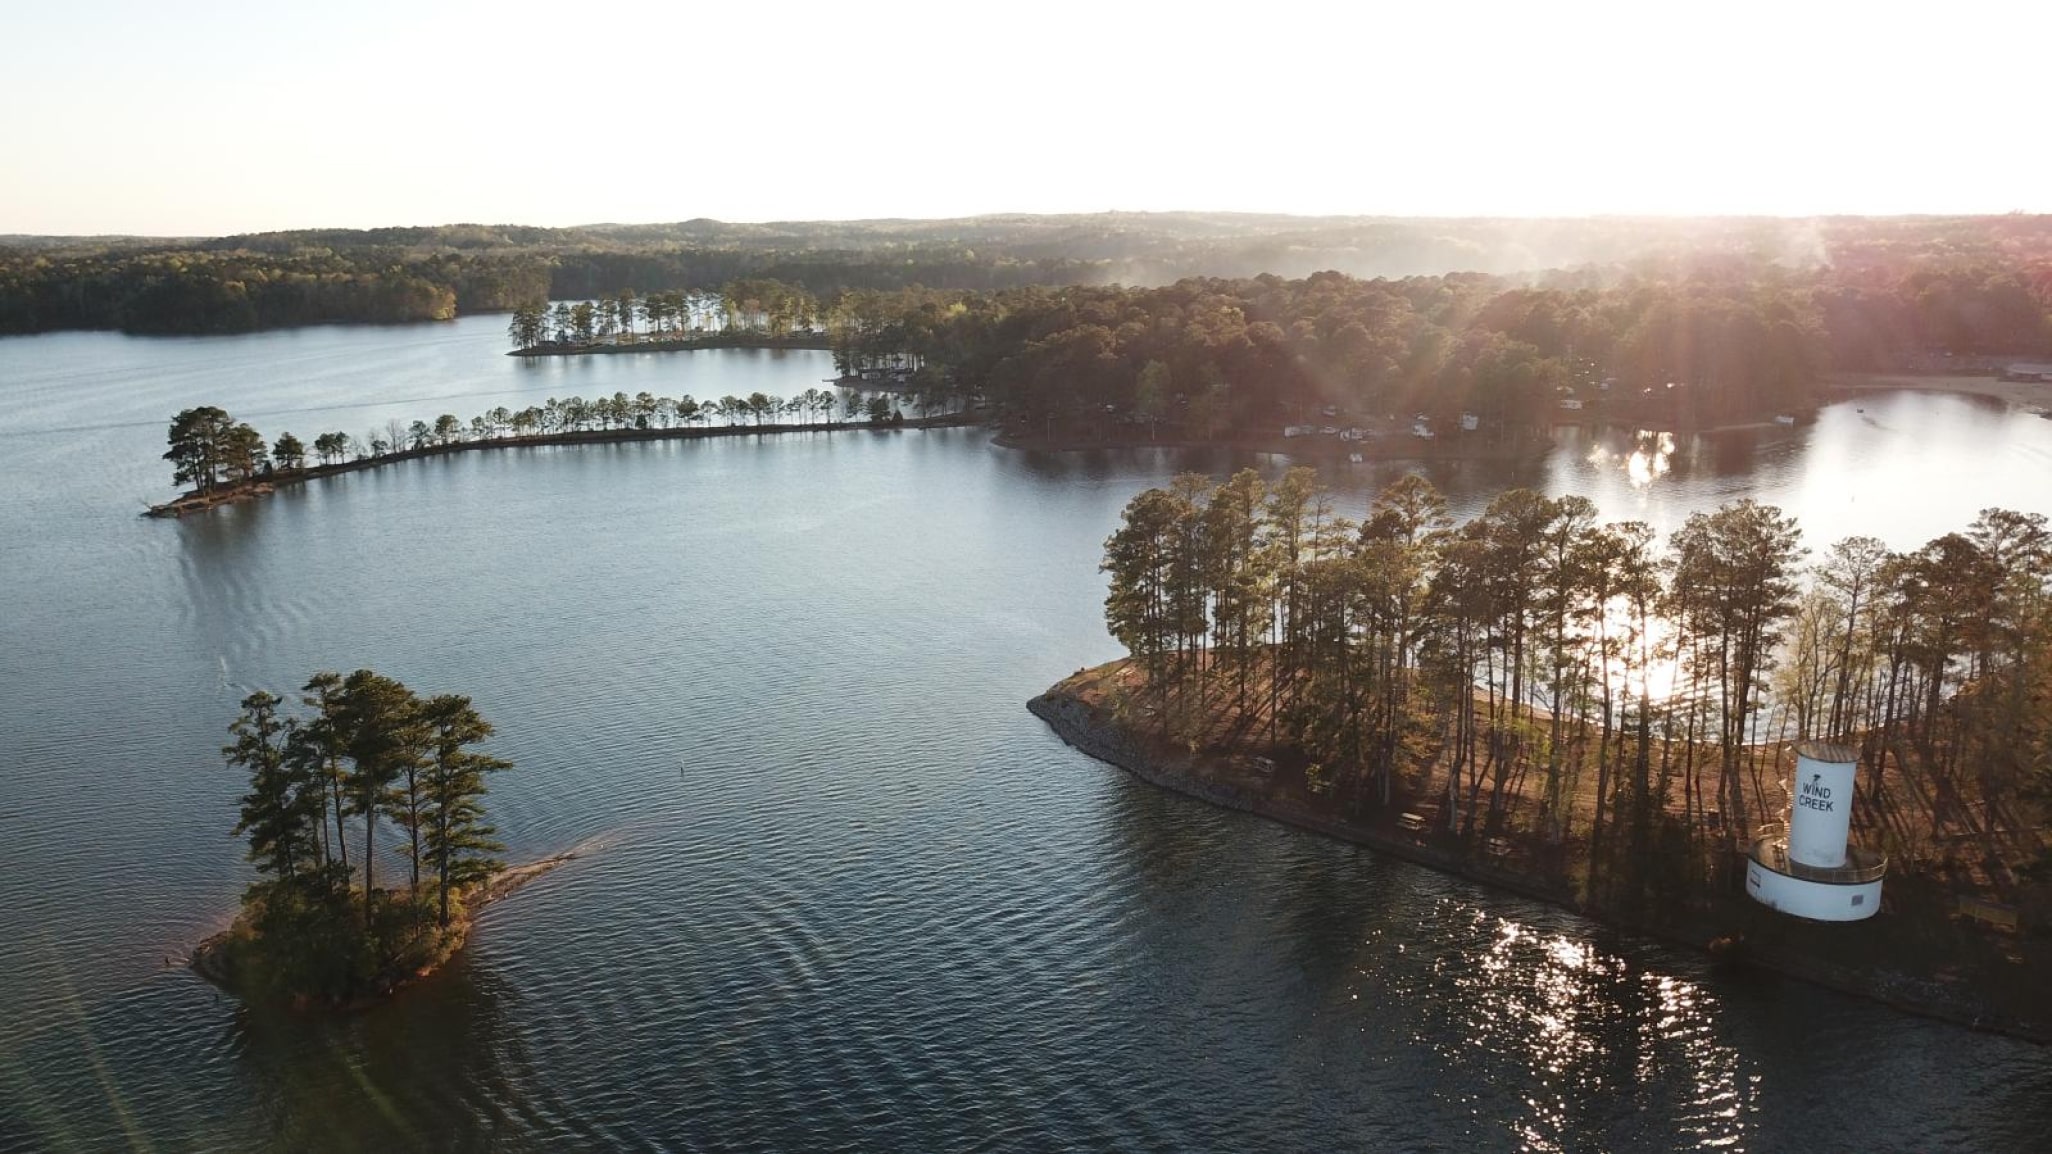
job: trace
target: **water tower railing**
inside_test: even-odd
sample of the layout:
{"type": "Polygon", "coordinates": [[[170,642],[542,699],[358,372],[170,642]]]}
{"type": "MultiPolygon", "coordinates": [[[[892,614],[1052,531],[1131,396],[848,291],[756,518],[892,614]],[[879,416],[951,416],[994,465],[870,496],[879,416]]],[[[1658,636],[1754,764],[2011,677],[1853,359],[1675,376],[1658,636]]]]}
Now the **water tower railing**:
{"type": "Polygon", "coordinates": [[[1887,857],[1883,853],[1850,844],[1847,848],[1847,865],[1839,867],[1820,867],[1803,864],[1791,858],[1787,851],[1787,824],[1778,822],[1763,824],[1757,828],[1750,852],[1753,859],[1767,868],[1790,877],[1827,884],[1851,885],[1864,884],[1879,880],[1886,875],[1887,857]]]}

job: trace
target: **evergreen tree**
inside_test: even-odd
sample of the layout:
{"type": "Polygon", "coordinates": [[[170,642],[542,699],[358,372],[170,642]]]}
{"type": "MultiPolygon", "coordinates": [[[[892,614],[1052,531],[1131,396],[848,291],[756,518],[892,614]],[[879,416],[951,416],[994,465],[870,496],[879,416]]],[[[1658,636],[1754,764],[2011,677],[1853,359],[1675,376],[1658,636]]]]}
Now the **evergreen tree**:
{"type": "Polygon", "coordinates": [[[514,310],[508,329],[508,335],[514,347],[521,349],[531,348],[544,342],[547,326],[547,315],[541,303],[522,304],[514,310]]]}
{"type": "Polygon", "coordinates": [[[352,767],[345,784],[351,814],[363,820],[363,864],[366,924],[373,920],[375,895],[375,831],[380,817],[392,815],[400,798],[394,786],[422,761],[425,743],[416,697],[402,683],[363,668],[347,676],[334,698],[334,721],[352,767]]]}
{"type": "Polygon", "coordinates": [[[250,790],[243,796],[235,836],[248,835],[250,861],[279,881],[289,883],[321,865],[318,833],[321,817],[319,784],[302,774],[286,752],[295,726],[276,714],[281,699],[262,690],[244,697],[242,715],[229,727],[237,740],[222,749],[226,762],[249,770],[250,790]]]}
{"type": "Polygon", "coordinates": [[[173,419],[168,434],[169,448],[162,458],[174,463],[174,484],[192,484],[199,493],[207,493],[221,480],[232,431],[238,426],[223,409],[212,406],[201,406],[180,411],[173,419]]]}
{"type": "Polygon", "coordinates": [[[1266,495],[1265,484],[1255,470],[1242,469],[1215,492],[1205,511],[1204,539],[1207,556],[1207,582],[1212,591],[1212,644],[1223,668],[1235,677],[1238,708],[1245,709],[1249,672],[1254,662],[1255,650],[1270,612],[1269,573],[1260,544],[1260,518],[1266,495]]]}
{"type": "Polygon", "coordinates": [[[1799,528],[1776,508],[1745,499],[1708,514],[1694,513],[1673,538],[1676,567],[1672,583],[1680,625],[1704,643],[1692,673],[1717,688],[1720,755],[1719,795],[1734,824],[1745,823],[1746,795],[1739,767],[1741,754],[1749,747],[1750,717],[1758,705],[1762,679],[1780,642],[1780,624],[1793,614],[1796,600],[1795,567],[1802,553],[1799,528]]]}
{"type": "Polygon", "coordinates": [[[467,696],[442,694],[425,702],[421,710],[429,735],[431,754],[424,767],[425,811],[421,828],[426,856],[432,862],[439,892],[439,915],[442,926],[451,924],[451,891],[488,879],[503,866],[492,854],[505,848],[491,837],[496,831],[484,821],[482,801],[487,789],[484,775],[511,767],[509,762],[466,748],[490,736],[494,728],[477,713],[467,696]]]}
{"type": "Polygon", "coordinates": [[[345,752],[337,714],[342,677],[334,672],[322,671],[312,676],[302,688],[301,703],[316,710],[312,720],[295,727],[287,753],[321,784],[325,812],[332,815],[334,835],[334,857],[344,868],[349,865],[345,821],[348,802],[345,752]]]}
{"type": "Polygon", "coordinates": [[[307,450],[305,444],[288,431],[280,434],[272,448],[272,456],[278,468],[288,470],[296,470],[304,467],[307,450]]]}
{"type": "Polygon", "coordinates": [[[258,474],[265,460],[265,441],[253,427],[245,423],[238,423],[229,428],[221,445],[219,467],[222,480],[230,484],[240,484],[248,481],[258,474]]]}
{"type": "Polygon", "coordinates": [[[1175,539],[1181,510],[1178,498],[1162,489],[1150,489],[1136,497],[1124,510],[1122,527],[1107,540],[1101,570],[1111,575],[1106,605],[1107,627],[1145,669],[1157,693],[1166,693],[1169,662],[1177,632],[1171,612],[1172,568],[1175,563],[1175,539]]]}

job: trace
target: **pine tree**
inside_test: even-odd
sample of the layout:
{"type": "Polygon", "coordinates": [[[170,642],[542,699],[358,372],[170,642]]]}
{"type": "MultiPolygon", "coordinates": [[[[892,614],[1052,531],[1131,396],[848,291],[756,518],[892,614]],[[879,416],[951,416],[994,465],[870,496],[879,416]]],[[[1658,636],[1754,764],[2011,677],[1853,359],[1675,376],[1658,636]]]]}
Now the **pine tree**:
{"type": "Polygon", "coordinates": [[[250,791],[243,797],[235,835],[248,835],[250,861],[279,881],[291,883],[303,873],[310,875],[321,864],[318,836],[321,796],[317,783],[299,772],[287,751],[295,724],[276,715],[280,698],[259,690],[242,700],[243,714],[229,727],[237,740],[222,749],[228,763],[246,768],[250,774],[250,791]]]}
{"type": "Polygon", "coordinates": [[[223,409],[212,406],[200,406],[179,412],[173,419],[168,434],[169,448],[162,458],[174,463],[174,484],[192,484],[199,493],[208,493],[221,478],[232,435],[238,426],[223,409]]]}
{"type": "Polygon", "coordinates": [[[350,812],[364,820],[363,863],[366,925],[373,919],[375,895],[374,854],[375,831],[380,817],[393,815],[399,795],[393,786],[422,759],[424,741],[417,700],[410,690],[397,681],[363,668],[349,675],[332,699],[334,723],[352,767],[345,783],[350,812]]]}
{"type": "Polygon", "coordinates": [[[451,923],[451,892],[486,879],[503,867],[492,854],[505,848],[491,837],[496,831],[484,821],[485,774],[509,768],[510,762],[465,748],[490,736],[494,728],[477,713],[468,697],[454,694],[434,697],[425,702],[421,711],[430,736],[431,754],[424,767],[425,810],[419,829],[439,887],[440,923],[445,927],[451,923]]]}

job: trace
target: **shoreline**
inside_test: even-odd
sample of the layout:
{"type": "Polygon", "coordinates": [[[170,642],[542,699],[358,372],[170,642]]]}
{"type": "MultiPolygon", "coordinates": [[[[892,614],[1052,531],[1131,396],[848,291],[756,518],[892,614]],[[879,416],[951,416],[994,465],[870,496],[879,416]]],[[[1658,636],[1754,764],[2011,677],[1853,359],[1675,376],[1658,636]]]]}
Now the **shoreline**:
{"type": "Polygon", "coordinates": [[[631,343],[595,342],[576,344],[545,344],[510,350],[504,355],[525,358],[560,356],[603,355],[643,352],[673,352],[715,349],[754,349],[831,351],[831,338],[825,334],[805,334],[798,336],[781,338],[761,335],[710,336],[645,340],[631,343]]]}
{"type": "MultiPolygon", "coordinates": [[[[598,845],[589,843],[500,871],[475,892],[467,895],[462,918],[451,928],[456,939],[441,962],[392,980],[374,992],[340,1003],[311,1002],[298,997],[293,1000],[294,1008],[312,1007],[349,1013],[363,1010],[385,1002],[400,991],[433,976],[466,945],[477,918],[489,907],[507,898],[542,877],[594,851],[598,845]]],[[[201,940],[184,959],[184,965],[220,990],[242,998],[223,947],[238,931],[242,920],[240,911],[229,926],[201,940]]]]}
{"type": "MultiPolygon", "coordinates": [[[[1469,880],[1481,886],[1553,905],[1595,922],[1710,955],[1720,965],[1773,973],[1882,1003],[1902,1011],[2041,1044],[2052,1044],[2052,1004],[2002,996],[2014,987],[1974,981],[1975,973],[1912,973],[1880,969],[1889,916],[1845,925],[1803,922],[1769,910],[1740,895],[1708,895],[1703,908],[1655,916],[1593,905],[1565,886],[1505,865],[1494,865],[1449,834],[1401,829],[1392,811],[1359,818],[1323,812],[1237,781],[1222,759],[1155,742],[1084,698],[1080,688],[1109,668],[1100,666],[1065,679],[1026,703],[1066,744],[1155,786],[1225,808],[1253,814],[1469,880]]],[[[2044,984],[2024,969],[2025,989],[2044,984]]]]}
{"type": "Polygon", "coordinates": [[[202,494],[192,490],[164,503],[147,506],[141,516],[172,519],[268,495],[279,487],[415,460],[473,451],[597,444],[852,431],[887,432],[896,430],[960,427],[982,423],[981,414],[956,413],[881,423],[845,422],[590,430],[456,442],[292,470],[277,470],[250,482],[202,494]]]}
{"type": "MultiPolygon", "coordinates": [[[[1164,448],[1220,448],[1321,460],[1343,460],[1351,453],[1360,453],[1364,464],[1392,461],[1473,460],[1512,461],[1541,456],[1553,448],[1550,430],[1561,428],[1642,430],[1678,436],[1709,436],[1750,431],[1771,431],[1795,427],[1771,418],[1758,418],[1711,425],[1654,427],[1662,423],[1592,413],[1575,419],[1557,417],[1548,423],[1549,436],[1528,435],[1509,442],[1488,439],[1480,434],[1446,434],[1424,439],[1408,434],[1388,434],[1345,442],[1329,435],[1235,434],[1209,440],[1173,434],[1149,436],[1124,432],[1092,439],[1062,435],[1050,436],[1011,429],[1001,430],[992,443],[1004,448],[1048,452],[1082,452],[1100,449],[1164,448]]],[[[2047,401],[2052,403],[2052,386],[2047,386],[2047,401]]]]}
{"type": "Polygon", "coordinates": [[[1881,372],[1863,373],[1846,372],[1827,376],[1823,383],[1826,388],[1848,399],[1869,393],[1893,391],[1925,391],[1984,397],[2001,400],[2011,405],[2044,413],[2052,410],[2052,383],[2007,380],[1986,374],[1965,374],[1955,375],[1881,372]]]}
{"type": "Polygon", "coordinates": [[[1543,453],[1551,442],[1534,440],[1505,444],[1458,438],[1385,437],[1359,441],[1342,441],[1325,436],[1238,435],[1210,440],[1178,436],[1116,436],[1092,440],[1046,436],[1005,430],[993,438],[992,444],[1008,449],[1044,452],[1085,452],[1095,450],[1214,448],[1281,455],[1309,459],[1336,459],[1345,464],[1347,453],[1361,453],[1364,464],[1386,461],[1417,460],[1514,460],[1543,453]]]}

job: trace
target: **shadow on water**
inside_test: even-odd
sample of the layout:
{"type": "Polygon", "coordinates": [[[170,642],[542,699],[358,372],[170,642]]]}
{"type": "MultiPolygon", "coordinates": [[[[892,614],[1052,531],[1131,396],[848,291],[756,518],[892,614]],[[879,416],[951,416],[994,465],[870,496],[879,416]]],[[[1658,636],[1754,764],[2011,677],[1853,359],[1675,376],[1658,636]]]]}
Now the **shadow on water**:
{"type": "Polygon", "coordinates": [[[1105,765],[1103,772],[1117,775],[1109,787],[1110,803],[1104,815],[1107,831],[1105,844],[1115,851],[1138,886],[1136,895],[1149,901],[1191,890],[1207,870],[1201,867],[1218,853],[1216,832],[1205,819],[1213,816],[1185,799],[1105,765]]]}
{"type": "Polygon", "coordinates": [[[1747,429],[1722,432],[1703,436],[1699,439],[1707,453],[1709,467],[1713,475],[1721,477],[1747,476],[1755,467],[1761,441],[1756,430],[1747,429]]]}
{"type": "Polygon", "coordinates": [[[258,1107],[253,1113],[270,1148],[313,1151],[480,1150],[497,1148],[509,1134],[547,1133],[546,1112],[533,1100],[534,1082],[517,1088],[509,1083],[507,1064],[519,1064],[520,1044],[504,1026],[514,997],[497,976],[471,967],[467,950],[433,978],[384,1005],[356,1014],[320,1017],[273,1007],[240,1007],[227,1027],[229,1044],[258,1107]]]}
{"type": "Polygon", "coordinates": [[[248,690],[235,679],[244,671],[248,647],[249,605],[263,586],[262,575],[269,561],[262,528],[282,510],[270,506],[271,497],[219,507],[177,521],[176,569],[185,594],[171,603],[182,631],[181,648],[217,665],[219,691],[248,690]]]}
{"type": "Polygon", "coordinates": [[[1380,1102],[1355,1116],[1324,1121],[1360,1139],[1404,1143],[1415,1126],[1442,1137],[1455,1120],[1485,1146],[1504,1142],[1538,1150],[1575,1148],[1593,1134],[1626,1148],[1721,1147],[1746,1140],[1758,1109],[1741,1052],[1725,1038],[1720,1004],[1694,971],[1661,949],[1544,906],[1493,897],[1458,879],[1244,815],[1225,813],[1126,777],[1111,788],[1103,818],[1130,889],[1141,992],[1165,991],[1152,1028],[1204,1049],[1214,1063],[1255,1085],[1280,1069],[1285,1085],[1266,1088],[1302,1102],[1316,1117],[1320,1087],[1374,1085],[1380,1102]],[[1220,1032],[1188,1021],[1192,1008],[1231,1027],[1220,1032]]]}
{"type": "Polygon", "coordinates": [[[511,1023],[518,1021],[517,1001],[501,978],[472,968],[462,952],[440,973],[387,1004],[353,1014],[300,1013],[278,1006],[249,1006],[180,969],[169,969],[95,1006],[75,1001],[43,1016],[39,1028],[0,1040],[0,1150],[85,1151],[170,1148],[317,1151],[482,1150],[543,1143],[563,1133],[549,1097],[511,1023]],[[188,1027],[167,1041],[161,1034],[172,1025],[188,1027]]]}
{"type": "Polygon", "coordinates": [[[1999,1080],[1989,1093],[1992,1117],[2006,1120],[2005,1128],[2019,1150],[2047,1140],[2046,1136],[2052,1133],[2052,1069],[2041,1069],[2012,1081],[1999,1080]]]}
{"type": "Polygon", "coordinates": [[[1130,478],[1155,480],[1178,473],[1193,472],[1221,479],[1242,468],[1253,468],[1265,475],[1278,475],[1290,462],[1283,455],[1218,447],[1133,446],[1112,448],[1094,448],[1059,452],[1027,449],[1003,451],[1014,456],[1026,473],[1042,480],[1062,482],[1086,481],[1101,482],[1130,478]]]}

